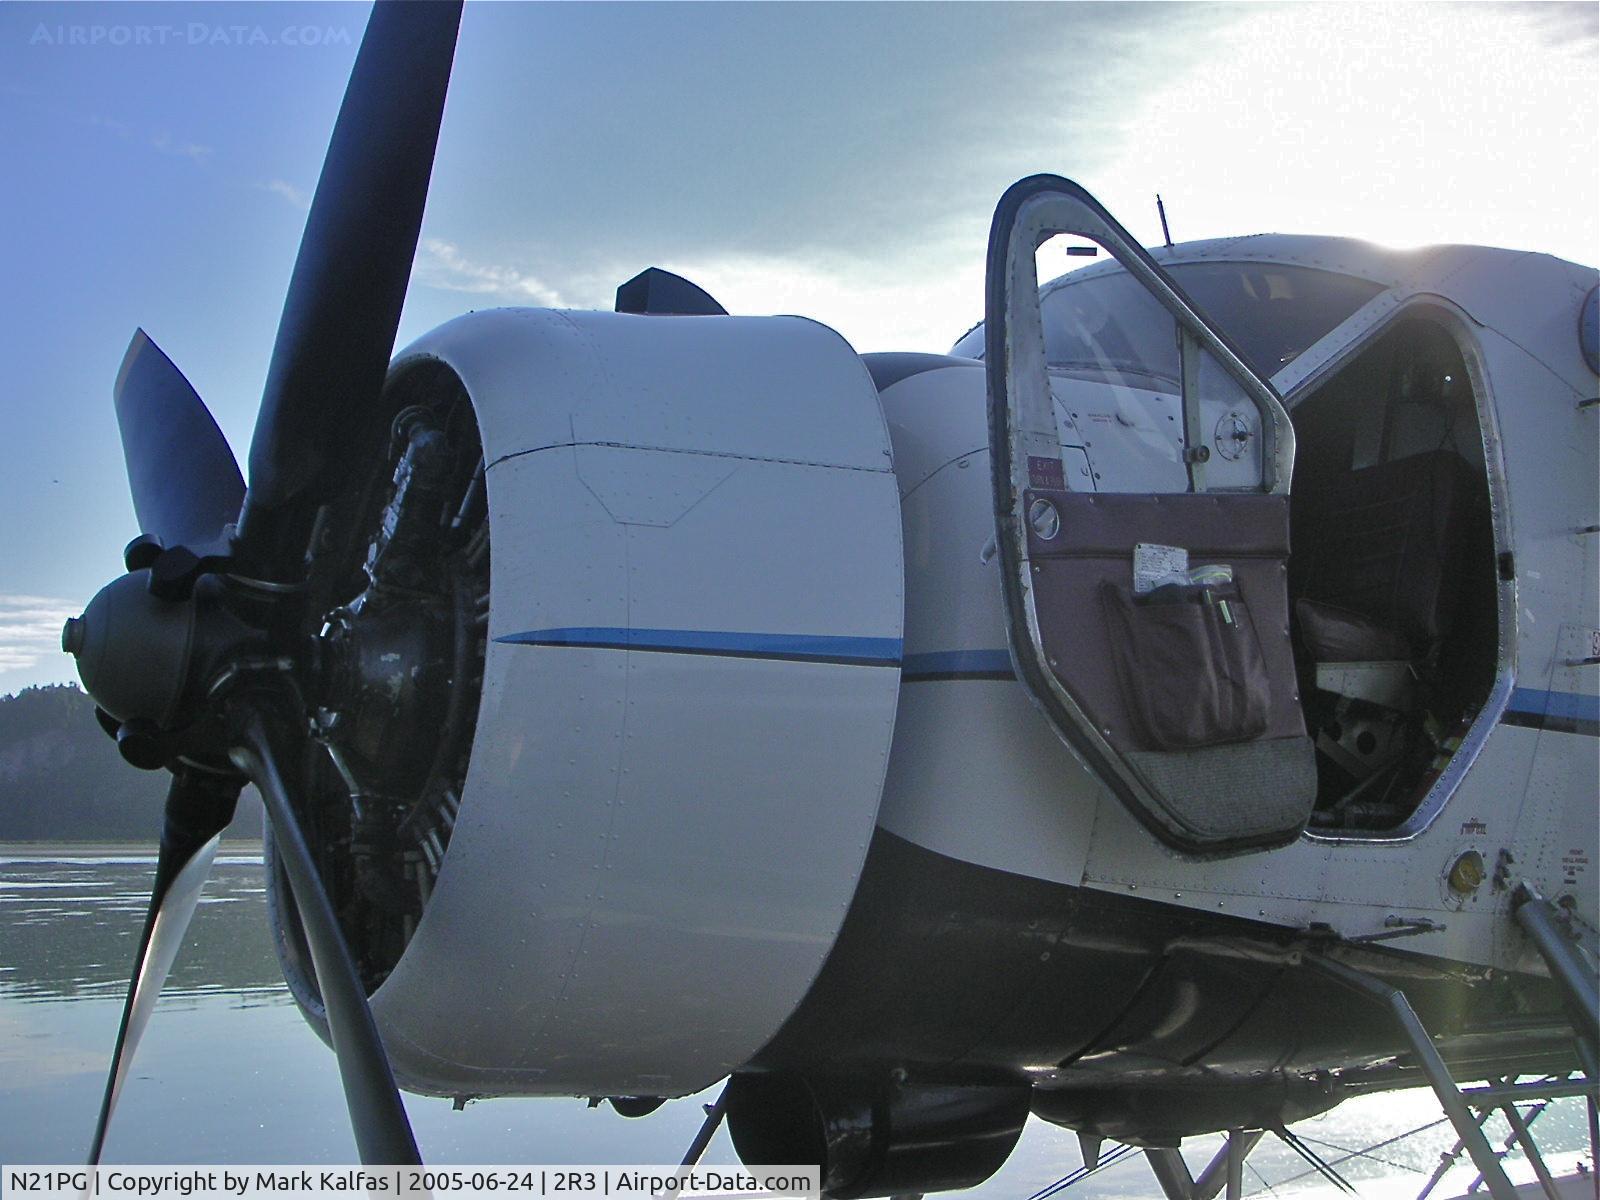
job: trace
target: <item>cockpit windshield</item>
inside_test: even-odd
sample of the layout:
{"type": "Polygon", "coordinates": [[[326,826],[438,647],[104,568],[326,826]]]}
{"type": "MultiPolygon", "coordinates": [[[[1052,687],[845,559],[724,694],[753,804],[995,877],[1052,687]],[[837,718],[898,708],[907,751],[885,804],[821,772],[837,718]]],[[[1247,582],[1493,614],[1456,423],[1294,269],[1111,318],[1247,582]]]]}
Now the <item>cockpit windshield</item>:
{"type": "MultiPolygon", "coordinates": [[[[1380,284],[1327,270],[1275,263],[1208,261],[1172,264],[1167,269],[1180,288],[1228,336],[1255,372],[1269,378],[1380,291],[1380,284]]],[[[1171,317],[1145,288],[1119,268],[1105,273],[1068,274],[1041,288],[1041,307],[1048,365],[1055,368],[1136,373],[1176,381],[1181,367],[1171,317]]],[[[952,354],[983,358],[983,325],[979,325],[957,342],[952,354]]]]}

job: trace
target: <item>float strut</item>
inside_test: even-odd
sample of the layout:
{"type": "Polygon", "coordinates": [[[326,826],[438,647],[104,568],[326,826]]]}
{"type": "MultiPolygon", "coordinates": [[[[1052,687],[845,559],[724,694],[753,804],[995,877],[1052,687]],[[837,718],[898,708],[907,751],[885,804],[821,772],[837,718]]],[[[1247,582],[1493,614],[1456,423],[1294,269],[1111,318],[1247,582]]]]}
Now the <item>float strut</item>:
{"type": "Polygon", "coordinates": [[[1516,1200],[1516,1194],[1462,1094],[1450,1075],[1429,1034],[1401,991],[1364,972],[1328,958],[1307,958],[1308,963],[1341,983],[1385,1005],[1410,1044],[1420,1067],[1486,1183],[1494,1200],[1516,1200]]]}
{"type": "Polygon", "coordinates": [[[1560,1200],[1555,1183],[1537,1148],[1529,1128],[1531,1121],[1544,1111],[1544,1105],[1540,1105],[1526,1121],[1514,1103],[1507,1102],[1501,1110],[1511,1130],[1512,1137],[1522,1150],[1526,1159],[1531,1165],[1547,1200],[1560,1200]]]}
{"type": "MultiPolygon", "coordinates": [[[[1226,1193],[1226,1200],[1243,1200],[1243,1171],[1245,1159],[1255,1142],[1245,1142],[1245,1136],[1241,1130],[1231,1130],[1225,1147],[1226,1193]]],[[[1254,1136],[1257,1140],[1261,1135],[1258,1131],[1254,1136]]]]}
{"type": "Polygon", "coordinates": [[[1579,1041],[1586,1071],[1591,1079],[1597,1079],[1596,1047],[1597,1032],[1600,1028],[1600,983],[1557,916],[1556,909],[1536,891],[1530,882],[1522,880],[1512,895],[1513,917],[1536,947],[1561,991],[1579,1041]]]}
{"type": "Polygon", "coordinates": [[[1212,1200],[1226,1189],[1226,1200],[1241,1200],[1243,1183],[1243,1167],[1246,1158],[1265,1134],[1263,1130],[1229,1130],[1226,1142],[1195,1182],[1194,1200],[1212,1200]]]}
{"type": "Polygon", "coordinates": [[[1595,1096],[1592,1092],[1587,1098],[1587,1111],[1591,1169],[1595,1177],[1597,1200],[1600,1200],[1600,1109],[1595,1096]]]}
{"type": "Polygon", "coordinates": [[[1146,1156],[1167,1200],[1213,1200],[1226,1189],[1226,1200],[1242,1200],[1244,1161],[1263,1136],[1264,1130],[1229,1130],[1225,1142],[1198,1178],[1192,1178],[1179,1150],[1164,1148],[1146,1150],[1146,1156]]]}
{"type": "Polygon", "coordinates": [[[691,1168],[698,1164],[700,1158],[725,1117],[731,1084],[725,1085],[714,1104],[705,1106],[706,1115],[701,1127],[686,1152],[681,1164],[682,1168],[691,1168]]]}

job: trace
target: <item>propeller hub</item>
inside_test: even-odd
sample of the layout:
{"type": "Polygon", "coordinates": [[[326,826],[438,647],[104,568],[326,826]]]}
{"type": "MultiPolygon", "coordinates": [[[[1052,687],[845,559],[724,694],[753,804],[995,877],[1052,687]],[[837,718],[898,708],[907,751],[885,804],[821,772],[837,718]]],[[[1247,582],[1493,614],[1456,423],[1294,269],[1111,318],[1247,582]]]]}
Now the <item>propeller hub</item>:
{"type": "Polygon", "coordinates": [[[61,648],[64,653],[76,655],[82,650],[84,642],[86,625],[81,617],[67,618],[63,628],[61,638],[61,648]]]}
{"type": "Polygon", "coordinates": [[[142,718],[168,728],[176,712],[189,672],[195,633],[196,606],[192,600],[173,604],[150,593],[148,568],[124,574],[107,585],[93,598],[81,617],[69,619],[63,631],[63,649],[76,656],[78,671],[85,688],[98,705],[120,721],[142,718]]]}

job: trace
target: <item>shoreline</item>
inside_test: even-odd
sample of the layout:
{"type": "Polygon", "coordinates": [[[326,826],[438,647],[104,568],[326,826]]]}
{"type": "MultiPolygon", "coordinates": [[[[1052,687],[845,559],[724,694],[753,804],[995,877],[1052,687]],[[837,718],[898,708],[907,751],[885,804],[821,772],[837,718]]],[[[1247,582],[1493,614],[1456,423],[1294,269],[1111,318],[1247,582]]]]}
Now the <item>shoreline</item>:
{"type": "MultiPolygon", "coordinates": [[[[46,840],[14,842],[0,841],[0,860],[45,860],[67,858],[87,858],[154,857],[158,847],[154,840],[117,841],[105,840],[46,840]]],[[[219,846],[218,857],[262,856],[263,842],[259,839],[225,839],[219,846]]]]}

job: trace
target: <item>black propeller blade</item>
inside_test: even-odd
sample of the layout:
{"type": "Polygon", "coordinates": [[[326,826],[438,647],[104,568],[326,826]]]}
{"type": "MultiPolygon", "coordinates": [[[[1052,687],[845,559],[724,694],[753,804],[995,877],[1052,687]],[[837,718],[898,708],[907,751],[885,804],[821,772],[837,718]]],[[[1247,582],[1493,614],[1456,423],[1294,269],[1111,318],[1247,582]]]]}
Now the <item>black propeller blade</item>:
{"type": "Polygon", "coordinates": [[[392,0],[374,7],[334,129],[287,294],[249,457],[250,486],[240,523],[240,551],[258,573],[285,582],[298,578],[315,509],[327,488],[329,468],[342,461],[340,437],[353,415],[378,398],[392,352],[421,225],[461,11],[461,3],[409,3],[392,0]]]}
{"type": "Polygon", "coordinates": [[[369,21],[331,140],[286,299],[251,450],[249,492],[215,423],[184,377],[142,331],[134,336],[114,392],[135,507],[144,534],[124,554],[128,574],[112,581],[63,632],[63,647],[79,658],[79,672],[129,762],[174,770],[155,883],[93,1145],[96,1162],[129,1063],[187,926],[221,831],[248,776],[263,794],[314,964],[363,1162],[414,1165],[420,1158],[360,978],[269,741],[266,705],[290,704],[284,729],[307,727],[307,696],[323,692],[331,666],[305,632],[322,624],[302,590],[273,585],[300,582],[313,521],[347,459],[342,439],[380,397],[420,229],[461,11],[461,3],[379,0],[369,21]],[[239,525],[230,547],[218,536],[236,519],[239,525]]]}
{"type": "Polygon", "coordinates": [[[216,839],[232,818],[241,787],[236,779],[183,768],[175,775],[169,791],[151,899],[136,956],[104,1095],[88,1159],[91,1165],[99,1163],[109,1122],[139,1041],[184,938],[216,850],[216,839]]]}
{"type": "Polygon", "coordinates": [[[159,538],[164,545],[197,547],[216,540],[226,526],[237,520],[246,489],[232,452],[212,416],[182,373],[141,328],[133,336],[116,379],[114,398],[132,496],[141,531],[159,538]]]}
{"type": "Polygon", "coordinates": [[[245,726],[244,746],[233,751],[233,761],[254,781],[264,800],[277,849],[281,855],[309,947],[361,1159],[366,1164],[420,1165],[419,1152],[361,981],[280,772],[264,719],[253,715],[245,726]]]}

